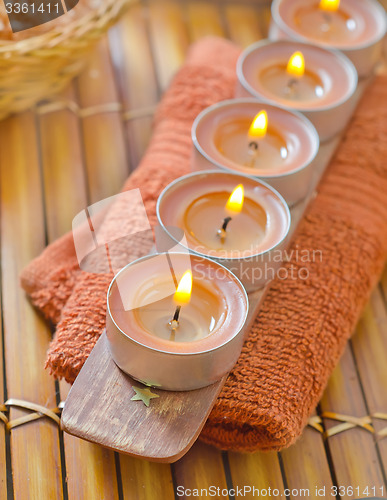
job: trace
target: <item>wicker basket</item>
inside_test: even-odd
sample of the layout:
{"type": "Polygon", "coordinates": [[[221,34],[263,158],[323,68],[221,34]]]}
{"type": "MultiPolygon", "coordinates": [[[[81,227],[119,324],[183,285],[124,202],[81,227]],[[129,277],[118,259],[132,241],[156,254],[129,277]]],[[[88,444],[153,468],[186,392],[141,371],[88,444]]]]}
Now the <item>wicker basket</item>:
{"type": "Polygon", "coordinates": [[[137,2],[137,0],[103,0],[102,5],[97,9],[90,11],[85,15],[59,28],[37,36],[14,42],[0,42],[0,120],[10,114],[28,109],[40,100],[48,97],[62,90],[76,74],[80,72],[85,61],[85,57],[111,25],[117,21],[129,5],[137,2]]]}

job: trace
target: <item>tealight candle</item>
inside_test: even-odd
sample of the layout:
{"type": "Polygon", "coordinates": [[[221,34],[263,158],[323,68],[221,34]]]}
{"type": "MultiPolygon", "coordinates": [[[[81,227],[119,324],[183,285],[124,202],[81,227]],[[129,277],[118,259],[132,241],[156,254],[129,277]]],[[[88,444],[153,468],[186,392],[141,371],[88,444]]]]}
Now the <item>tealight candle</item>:
{"type": "Polygon", "coordinates": [[[214,134],[214,141],[216,149],[225,157],[239,165],[250,168],[252,167],[274,165],[281,163],[281,158],[285,158],[288,154],[284,138],[279,130],[272,126],[268,127],[268,117],[266,111],[262,109],[253,120],[241,116],[235,119],[225,121],[220,123],[214,134]]]}
{"type": "Polygon", "coordinates": [[[236,93],[241,96],[250,96],[294,110],[302,112],[315,126],[321,141],[326,141],[340,132],[346,125],[354,109],[356,101],[354,96],[358,80],[356,70],[351,62],[341,53],[324,49],[313,45],[298,42],[284,41],[273,42],[261,41],[247,48],[240,57],[237,64],[237,71],[239,83],[236,93]]]}
{"type": "Polygon", "coordinates": [[[313,162],[319,147],[319,138],[312,124],[300,114],[291,112],[250,98],[224,101],[211,106],[200,113],[193,124],[192,133],[193,146],[192,165],[193,170],[205,170],[212,168],[234,171],[265,180],[282,194],[289,204],[294,204],[307,195],[313,174],[313,162]]]}
{"type": "Polygon", "coordinates": [[[309,102],[318,101],[324,94],[324,83],[317,73],[311,71],[305,68],[305,60],[302,52],[296,51],[289,59],[288,64],[275,64],[268,66],[262,71],[260,76],[262,84],[265,88],[269,89],[272,94],[278,96],[283,96],[284,99],[292,100],[294,102],[298,102],[302,105],[309,102]]]}
{"type": "Polygon", "coordinates": [[[274,278],[281,261],[280,256],[285,244],[290,225],[290,212],[284,200],[275,190],[262,181],[238,174],[218,171],[205,171],[186,175],[178,179],[165,188],[158,199],[157,210],[158,221],[173,245],[178,244],[173,228],[179,228],[185,233],[186,245],[180,244],[185,248],[198,255],[209,257],[227,267],[241,280],[247,291],[252,291],[260,288],[274,278]]]}
{"type": "Polygon", "coordinates": [[[123,371],[145,384],[170,390],[192,390],[212,384],[229,372],[237,359],[243,344],[243,327],[248,313],[248,299],[242,284],[231,272],[219,264],[208,259],[184,253],[163,253],[145,257],[126,266],[114,278],[109,288],[107,300],[107,336],[113,359],[123,371]]]}
{"type": "Polygon", "coordinates": [[[294,21],[301,33],[305,33],[309,38],[333,44],[352,43],[356,38],[359,25],[356,21],[352,13],[340,6],[340,0],[321,0],[302,5],[300,5],[298,9],[294,11],[295,16],[294,21]]]}
{"type": "MultiPolygon", "coordinates": [[[[185,232],[191,248],[212,250],[227,253],[227,257],[237,257],[242,252],[250,250],[252,246],[259,245],[266,236],[266,232],[268,221],[268,215],[261,205],[249,198],[245,198],[243,184],[239,184],[232,192],[226,191],[221,191],[206,193],[196,198],[189,204],[179,220],[179,225],[185,232]]],[[[214,252],[210,252],[213,257],[214,252]]]]}
{"type": "Polygon", "coordinates": [[[360,76],[365,76],[369,74],[380,59],[382,48],[382,40],[386,31],[386,17],[384,9],[375,0],[295,0],[291,1],[281,0],[274,0],[272,4],[272,22],[269,36],[272,41],[285,38],[295,39],[301,41],[307,41],[327,47],[340,49],[352,60],[360,76]]]}

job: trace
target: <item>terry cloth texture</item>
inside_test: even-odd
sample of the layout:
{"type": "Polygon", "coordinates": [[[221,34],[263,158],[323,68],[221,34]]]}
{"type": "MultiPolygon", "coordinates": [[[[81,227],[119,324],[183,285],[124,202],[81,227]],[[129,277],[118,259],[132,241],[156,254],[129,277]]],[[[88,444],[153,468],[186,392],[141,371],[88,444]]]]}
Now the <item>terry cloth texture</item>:
{"type": "MultiPolygon", "coordinates": [[[[301,433],[308,417],[318,403],[330,374],[340,357],[370,293],[379,278],[387,253],[387,77],[378,77],[367,91],[355,115],[343,141],[320,186],[316,199],[314,200],[296,234],[289,255],[296,250],[319,258],[305,262],[297,258],[297,251],[284,266],[289,272],[289,278],[275,280],[271,288],[244,346],[240,359],[229,377],[201,434],[201,438],[224,449],[240,450],[240,451],[273,450],[289,446],[301,433]],[[294,279],[299,268],[306,279],[294,279]]],[[[193,120],[201,110],[214,102],[233,97],[236,84],[235,65],[239,50],[229,42],[215,38],[204,39],[193,46],[183,67],[178,73],[160,104],[155,119],[153,139],[138,169],[129,178],[123,190],[139,187],[152,226],[156,223],[155,204],[160,191],[173,179],[189,171],[191,146],[190,131],[193,120]]],[[[21,281],[32,301],[51,320],[57,323],[57,331],[48,353],[47,366],[54,375],[73,382],[105,326],[106,291],[113,275],[79,271],[71,233],[51,245],[22,272],[21,281]]],[[[136,222],[130,219],[121,220],[125,207],[117,201],[107,212],[100,230],[104,238],[112,237],[125,224],[129,229],[136,222]]],[[[141,255],[147,252],[148,239],[141,245],[120,249],[123,255],[141,255]]]]}

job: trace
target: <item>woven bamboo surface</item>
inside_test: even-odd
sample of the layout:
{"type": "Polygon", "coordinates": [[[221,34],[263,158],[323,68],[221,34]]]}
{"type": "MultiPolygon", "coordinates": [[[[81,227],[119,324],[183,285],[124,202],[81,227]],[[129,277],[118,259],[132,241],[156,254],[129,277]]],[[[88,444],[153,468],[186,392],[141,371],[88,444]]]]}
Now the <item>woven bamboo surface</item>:
{"type": "Polygon", "coordinates": [[[148,143],[153,110],[170,79],[182,62],[189,43],[207,34],[224,35],[245,46],[266,35],[270,11],[267,3],[258,0],[226,1],[143,0],[132,7],[93,54],[86,69],[68,89],[51,102],[0,122],[1,308],[3,331],[0,360],[0,402],[12,399],[10,404],[0,407],[0,485],[0,499],[35,500],[107,500],[174,499],[177,485],[185,488],[234,487],[278,488],[283,497],[285,488],[295,489],[287,498],[299,498],[301,489],[310,489],[309,498],[318,498],[314,489],[326,486],[326,498],[332,498],[332,485],[340,487],[344,499],[364,497],[363,491],[368,487],[370,496],[386,497],[387,451],[387,362],[387,271],[376,289],[312,420],[297,443],[283,453],[253,454],[224,453],[198,442],[184,458],[172,465],[150,463],[120,455],[62,433],[55,419],[59,402],[66,398],[68,385],[54,381],[43,369],[46,351],[52,331],[30,305],[18,285],[18,276],[22,267],[42,250],[46,244],[70,229],[73,216],[87,205],[116,193],[130,171],[136,167],[148,143]],[[20,408],[17,400],[27,401],[55,411],[18,426],[18,419],[35,413],[36,407],[20,408]]]}

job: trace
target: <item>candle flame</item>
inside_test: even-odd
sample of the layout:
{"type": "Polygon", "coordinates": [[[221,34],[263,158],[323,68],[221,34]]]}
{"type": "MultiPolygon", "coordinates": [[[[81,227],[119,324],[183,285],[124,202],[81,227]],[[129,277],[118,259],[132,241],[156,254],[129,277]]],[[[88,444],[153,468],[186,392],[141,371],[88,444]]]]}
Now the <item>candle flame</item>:
{"type": "Polygon", "coordinates": [[[291,56],[287,65],[287,72],[291,75],[295,77],[299,78],[303,76],[305,71],[305,62],[303,54],[299,51],[297,51],[291,56]]]}
{"type": "Polygon", "coordinates": [[[322,10],[329,11],[333,12],[338,10],[340,4],[340,0],[320,0],[319,6],[322,10]]]}
{"type": "Polygon", "coordinates": [[[176,291],[174,295],[174,300],[179,306],[184,305],[189,303],[191,298],[192,286],[193,279],[191,270],[187,270],[183,275],[177,287],[176,291]]]}
{"type": "Polygon", "coordinates": [[[266,110],[261,110],[255,117],[251,124],[249,129],[248,134],[250,138],[264,138],[267,132],[268,122],[268,118],[266,110]]]}
{"type": "Polygon", "coordinates": [[[243,207],[244,197],[244,188],[242,184],[240,184],[234,189],[229,198],[226,205],[226,211],[235,214],[240,213],[243,207]]]}

